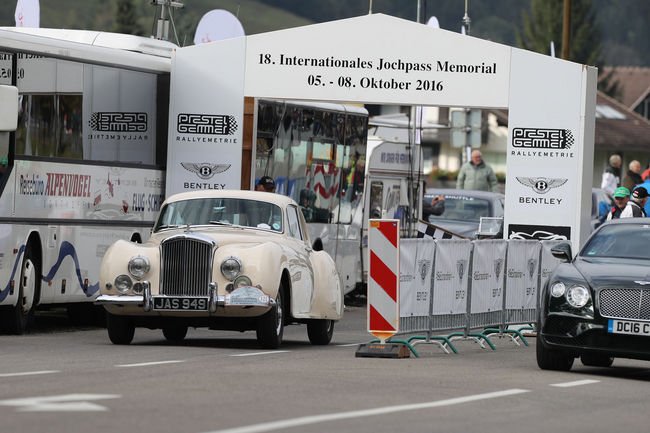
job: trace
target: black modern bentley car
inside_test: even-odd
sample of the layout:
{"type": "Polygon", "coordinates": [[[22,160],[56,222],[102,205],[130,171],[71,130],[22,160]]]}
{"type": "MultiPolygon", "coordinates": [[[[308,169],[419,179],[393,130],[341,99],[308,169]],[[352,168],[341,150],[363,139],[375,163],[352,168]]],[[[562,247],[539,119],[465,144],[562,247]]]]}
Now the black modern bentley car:
{"type": "Polygon", "coordinates": [[[626,218],[604,224],[594,231],[580,252],[573,258],[570,243],[561,243],[552,248],[552,255],[562,260],[550,277],[542,293],[536,351],[538,367],[548,370],[570,370],[576,357],[586,366],[610,367],[615,357],[650,360],[650,218],[626,218]]]}

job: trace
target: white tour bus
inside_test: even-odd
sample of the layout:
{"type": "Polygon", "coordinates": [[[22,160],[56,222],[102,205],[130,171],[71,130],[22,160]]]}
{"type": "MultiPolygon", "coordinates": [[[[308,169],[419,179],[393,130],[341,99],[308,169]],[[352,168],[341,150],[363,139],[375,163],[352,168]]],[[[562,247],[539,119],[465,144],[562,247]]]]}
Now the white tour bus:
{"type": "MultiPolygon", "coordinates": [[[[166,159],[171,53],[175,46],[167,42],[134,36],[83,31],[15,28],[0,28],[0,85],[18,87],[18,125],[13,132],[0,132],[0,326],[4,332],[22,333],[35,307],[39,305],[66,305],[71,316],[78,318],[90,313],[98,288],[99,264],[107,247],[118,239],[141,241],[147,238],[164,195],[164,167],[166,159]]],[[[5,98],[1,103],[6,110],[10,98],[5,98]]]]}
{"type": "MultiPolygon", "coordinates": [[[[0,85],[18,88],[18,122],[10,131],[0,133],[0,331],[22,333],[36,306],[65,305],[72,317],[90,316],[98,288],[99,265],[106,248],[119,238],[139,242],[147,239],[165,193],[165,168],[168,162],[171,55],[176,46],[168,42],[128,35],[72,30],[0,28],[0,85]]],[[[420,210],[419,193],[409,185],[419,185],[420,161],[419,148],[368,137],[368,112],[363,108],[333,104],[291,102],[257,99],[253,136],[255,158],[242,158],[242,186],[247,179],[270,175],[276,180],[278,191],[304,203],[313,243],[329,252],[336,261],[346,294],[365,285],[367,266],[365,249],[368,217],[400,218],[411,235],[420,210]]],[[[7,98],[0,100],[0,109],[16,109],[7,98]]]]}

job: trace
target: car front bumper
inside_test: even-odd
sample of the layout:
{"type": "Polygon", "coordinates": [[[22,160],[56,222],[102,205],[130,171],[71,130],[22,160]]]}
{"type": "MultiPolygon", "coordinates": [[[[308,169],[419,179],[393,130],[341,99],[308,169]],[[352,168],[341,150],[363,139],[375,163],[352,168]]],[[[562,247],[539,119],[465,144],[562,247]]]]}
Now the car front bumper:
{"type": "Polygon", "coordinates": [[[545,319],[538,333],[538,337],[547,348],[558,350],[577,356],[586,353],[598,353],[616,357],[650,360],[650,336],[608,333],[608,319],[604,318],[591,319],[564,315],[549,314],[545,319]]]}
{"type": "MultiPolygon", "coordinates": [[[[256,287],[241,287],[225,295],[217,295],[217,284],[211,283],[209,287],[207,301],[207,311],[211,314],[216,313],[218,307],[226,307],[230,306],[239,307],[270,307],[275,305],[275,300],[267,295],[260,289],[256,287]]],[[[141,308],[143,312],[148,313],[153,311],[162,312],[169,312],[180,311],[185,312],[204,311],[206,310],[164,309],[156,309],[154,306],[154,297],[160,299],[177,299],[182,297],[176,296],[152,295],[151,290],[151,284],[147,281],[142,281],[143,295],[137,295],[133,294],[125,295],[121,295],[105,294],[99,295],[95,301],[95,305],[141,308]]],[[[196,297],[187,297],[187,299],[196,299],[196,297]]]]}

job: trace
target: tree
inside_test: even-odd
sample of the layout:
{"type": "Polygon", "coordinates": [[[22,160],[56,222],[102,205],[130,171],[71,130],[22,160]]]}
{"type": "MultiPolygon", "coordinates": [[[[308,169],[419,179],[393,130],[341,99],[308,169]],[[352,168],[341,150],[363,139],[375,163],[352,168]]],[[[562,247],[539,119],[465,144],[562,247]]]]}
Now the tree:
{"type": "Polygon", "coordinates": [[[142,31],[138,25],[135,8],[133,4],[133,0],[117,0],[117,10],[114,31],[118,33],[140,35],[142,35],[142,31]]]}
{"type": "MultiPolygon", "coordinates": [[[[579,63],[596,66],[599,70],[598,89],[614,97],[619,91],[618,82],[612,82],[611,74],[602,74],[603,63],[602,58],[601,35],[592,6],[592,0],[570,0],[571,12],[571,24],[569,42],[569,60],[579,63]]],[[[523,12],[523,32],[516,32],[517,44],[522,48],[541,53],[548,54],[550,50],[550,43],[554,41],[557,53],[562,51],[563,18],[564,0],[532,0],[530,13],[523,12]]]]}

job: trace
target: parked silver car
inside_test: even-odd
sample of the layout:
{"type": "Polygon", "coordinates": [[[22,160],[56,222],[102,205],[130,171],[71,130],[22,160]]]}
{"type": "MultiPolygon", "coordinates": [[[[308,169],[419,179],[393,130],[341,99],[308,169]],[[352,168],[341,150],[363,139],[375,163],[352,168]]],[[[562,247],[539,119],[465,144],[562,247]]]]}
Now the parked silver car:
{"type": "MultiPolygon", "coordinates": [[[[425,221],[438,226],[459,235],[474,239],[478,236],[481,218],[503,218],[505,194],[492,192],[456,189],[427,188],[424,197],[424,202],[430,202],[435,197],[440,195],[444,196],[444,212],[440,215],[431,214],[425,217],[425,221]]],[[[495,233],[493,237],[502,237],[502,229],[495,233]]]]}

